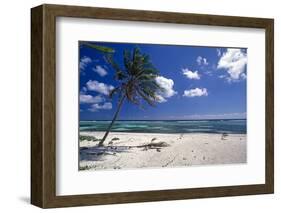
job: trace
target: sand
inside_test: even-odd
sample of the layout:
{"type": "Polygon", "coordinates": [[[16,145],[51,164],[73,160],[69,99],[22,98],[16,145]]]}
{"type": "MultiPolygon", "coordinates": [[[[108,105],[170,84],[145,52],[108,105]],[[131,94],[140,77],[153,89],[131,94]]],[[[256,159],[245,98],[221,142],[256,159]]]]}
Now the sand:
{"type": "MultiPolygon", "coordinates": [[[[246,163],[247,159],[246,150],[246,134],[229,134],[224,137],[220,134],[191,133],[183,134],[168,134],[146,133],[127,133],[111,132],[104,144],[104,147],[97,147],[98,142],[84,140],[80,142],[80,162],[79,164],[80,170],[131,169],[142,168],[177,167],[203,165],[237,164],[246,163]],[[113,138],[117,139],[109,143],[113,138]]],[[[90,136],[94,136],[99,139],[105,134],[102,132],[81,132],[80,135],[90,136]]]]}

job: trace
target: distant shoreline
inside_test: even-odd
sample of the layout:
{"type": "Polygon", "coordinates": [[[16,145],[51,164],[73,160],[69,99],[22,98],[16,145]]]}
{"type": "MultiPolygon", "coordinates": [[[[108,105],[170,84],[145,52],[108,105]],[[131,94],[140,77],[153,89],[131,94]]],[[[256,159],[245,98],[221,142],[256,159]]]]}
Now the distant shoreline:
{"type": "MultiPolygon", "coordinates": [[[[235,133],[219,132],[165,132],[167,133],[159,132],[142,132],[124,131],[110,131],[110,133],[116,133],[133,134],[165,134],[169,135],[178,134],[216,134],[220,135],[224,134],[233,135],[247,135],[247,133],[235,133]]],[[[93,132],[99,133],[103,133],[106,131],[101,131],[93,130],[95,131],[84,130],[80,130],[80,132],[83,136],[84,133],[87,133],[85,134],[93,132]]]]}
{"type": "MultiPolygon", "coordinates": [[[[146,119],[142,120],[138,119],[132,120],[124,120],[120,119],[115,121],[208,121],[223,120],[246,120],[248,119],[244,118],[239,119],[241,118],[225,119],[221,119],[217,118],[219,119],[179,119],[181,120],[175,119],[170,119],[164,120],[166,119],[160,120],[155,120],[157,119],[149,120],[144,120],[146,119]]],[[[80,120],[80,122],[84,122],[85,121],[85,122],[94,121],[112,121],[110,120],[97,120],[99,119],[95,120],[80,120]]]]}

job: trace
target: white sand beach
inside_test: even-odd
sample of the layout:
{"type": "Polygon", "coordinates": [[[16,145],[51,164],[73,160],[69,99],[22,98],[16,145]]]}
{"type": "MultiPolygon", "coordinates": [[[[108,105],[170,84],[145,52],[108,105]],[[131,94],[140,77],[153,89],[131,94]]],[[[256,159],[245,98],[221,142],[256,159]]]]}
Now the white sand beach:
{"type": "MultiPolygon", "coordinates": [[[[97,147],[98,141],[94,141],[80,140],[80,160],[79,164],[80,170],[131,169],[139,168],[180,167],[184,166],[205,165],[234,164],[246,163],[247,159],[246,150],[246,134],[229,134],[224,136],[221,134],[191,133],[181,134],[133,133],[115,132],[111,132],[104,144],[104,147],[97,147]]],[[[101,139],[105,132],[80,132],[80,136],[93,136],[98,139],[101,139]]]]}

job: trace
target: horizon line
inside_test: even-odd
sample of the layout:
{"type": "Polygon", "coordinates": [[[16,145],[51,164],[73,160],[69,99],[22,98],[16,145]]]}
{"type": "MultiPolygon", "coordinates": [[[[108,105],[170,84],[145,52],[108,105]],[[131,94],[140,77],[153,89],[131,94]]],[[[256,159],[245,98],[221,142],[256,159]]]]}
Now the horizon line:
{"type": "MultiPolygon", "coordinates": [[[[192,121],[209,120],[247,120],[247,118],[211,118],[209,119],[149,119],[151,120],[147,119],[119,119],[115,121],[192,121]]],[[[112,121],[112,119],[92,119],[90,120],[78,120],[81,121],[112,121]]]]}

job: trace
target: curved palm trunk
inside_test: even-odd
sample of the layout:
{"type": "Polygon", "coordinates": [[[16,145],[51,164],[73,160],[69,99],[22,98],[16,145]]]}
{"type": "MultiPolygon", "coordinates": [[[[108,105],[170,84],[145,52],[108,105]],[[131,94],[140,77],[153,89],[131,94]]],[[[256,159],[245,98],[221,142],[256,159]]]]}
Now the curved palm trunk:
{"type": "Polygon", "coordinates": [[[107,130],[105,134],[99,143],[98,146],[103,146],[103,144],[107,137],[113,125],[116,120],[121,109],[121,107],[125,99],[125,95],[123,95],[123,96],[118,104],[117,111],[116,111],[114,116],[109,126],[108,126],[107,130]]]}

